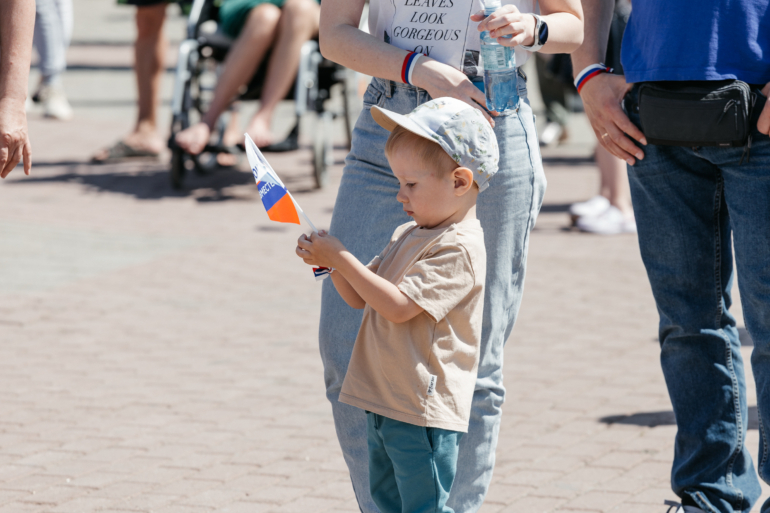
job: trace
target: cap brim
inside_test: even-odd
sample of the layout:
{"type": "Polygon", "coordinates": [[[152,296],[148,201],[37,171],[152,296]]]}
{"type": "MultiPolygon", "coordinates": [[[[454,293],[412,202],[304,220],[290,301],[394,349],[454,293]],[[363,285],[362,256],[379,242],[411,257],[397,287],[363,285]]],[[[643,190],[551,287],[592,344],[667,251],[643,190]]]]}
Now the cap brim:
{"type": "Polygon", "coordinates": [[[376,106],[372,106],[371,111],[372,117],[380,126],[391,132],[396,126],[400,126],[419,136],[434,142],[438,142],[429,133],[406,116],[376,106]]]}

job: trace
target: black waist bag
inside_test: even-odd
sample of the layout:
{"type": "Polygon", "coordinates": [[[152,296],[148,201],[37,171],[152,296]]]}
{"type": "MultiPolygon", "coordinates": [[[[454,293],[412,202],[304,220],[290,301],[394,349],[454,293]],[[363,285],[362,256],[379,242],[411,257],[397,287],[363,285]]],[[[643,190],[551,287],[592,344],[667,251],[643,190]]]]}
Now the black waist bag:
{"type": "Polygon", "coordinates": [[[638,105],[641,129],[650,144],[693,147],[700,146],[714,146],[737,147],[750,145],[749,137],[751,132],[751,110],[756,97],[747,83],[737,80],[724,80],[720,81],[652,82],[643,83],[639,89],[638,105]]]}

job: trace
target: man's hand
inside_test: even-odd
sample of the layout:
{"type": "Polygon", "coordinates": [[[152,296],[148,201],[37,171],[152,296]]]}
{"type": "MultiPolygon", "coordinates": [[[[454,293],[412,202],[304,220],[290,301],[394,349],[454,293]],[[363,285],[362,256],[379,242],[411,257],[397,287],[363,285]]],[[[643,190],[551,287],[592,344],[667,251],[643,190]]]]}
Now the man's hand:
{"type": "Polygon", "coordinates": [[[328,267],[335,267],[334,263],[341,253],[347,250],[337,237],[330,236],[326,231],[323,230],[317,233],[313,232],[309,237],[303,234],[299,238],[296,253],[306,264],[315,266],[328,267]]]}
{"type": "MultiPolygon", "coordinates": [[[[770,135],[770,101],[767,101],[758,119],[757,123],[757,127],[758,131],[766,135],[770,135]]],[[[767,83],[761,90],[762,94],[767,98],[770,93],[770,83],[767,83]]]]}
{"type": "Polygon", "coordinates": [[[580,95],[583,101],[586,113],[599,141],[609,152],[632,165],[637,161],[644,158],[644,153],[628,136],[632,137],[644,145],[648,144],[643,133],[631,122],[621,108],[621,102],[633,85],[626,83],[624,77],[603,73],[593,78],[582,87],[580,95]]]}
{"type": "Polygon", "coordinates": [[[486,18],[483,10],[474,13],[471,17],[471,21],[479,21],[478,31],[489,31],[490,37],[497,38],[497,42],[502,45],[512,47],[520,45],[531,46],[535,43],[534,33],[537,22],[533,15],[526,13],[521,13],[515,5],[505,5],[486,18]]]}
{"type": "Polygon", "coordinates": [[[28,135],[26,114],[23,101],[15,99],[1,99],[0,104],[0,178],[5,178],[23,158],[25,174],[29,176],[31,168],[31,146],[28,135]]]}

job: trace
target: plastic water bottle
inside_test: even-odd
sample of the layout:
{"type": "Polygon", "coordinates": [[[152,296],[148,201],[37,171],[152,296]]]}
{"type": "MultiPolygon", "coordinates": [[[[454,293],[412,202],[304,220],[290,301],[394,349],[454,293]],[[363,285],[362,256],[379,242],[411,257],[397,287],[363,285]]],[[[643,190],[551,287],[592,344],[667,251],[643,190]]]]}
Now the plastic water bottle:
{"type": "MultiPolygon", "coordinates": [[[[488,30],[480,33],[480,51],[486,100],[487,110],[500,112],[517,107],[519,99],[517,87],[517,75],[514,48],[500,45],[495,38],[490,37],[488,30]]],[[[493,14],[501,5],[501,0],[485,0],[485,17],[493,14]]]]}

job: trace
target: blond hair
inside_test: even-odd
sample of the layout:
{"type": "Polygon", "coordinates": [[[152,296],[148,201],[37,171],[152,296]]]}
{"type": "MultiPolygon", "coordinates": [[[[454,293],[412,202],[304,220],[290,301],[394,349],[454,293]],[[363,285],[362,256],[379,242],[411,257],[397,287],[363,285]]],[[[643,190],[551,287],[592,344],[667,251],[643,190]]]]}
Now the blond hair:
{"type": "Polygon", "coordinates": [[[438,143],[431,141],[408,130],[398,124],[392,131],[386,143],[384,151],[386,156],[390,157],[397,148],[407,146],[411,146],[415,151],[419,159],[424,163],[429,165],[437,170],[453,170],[459,166],[446,152],[438,143]]]}

